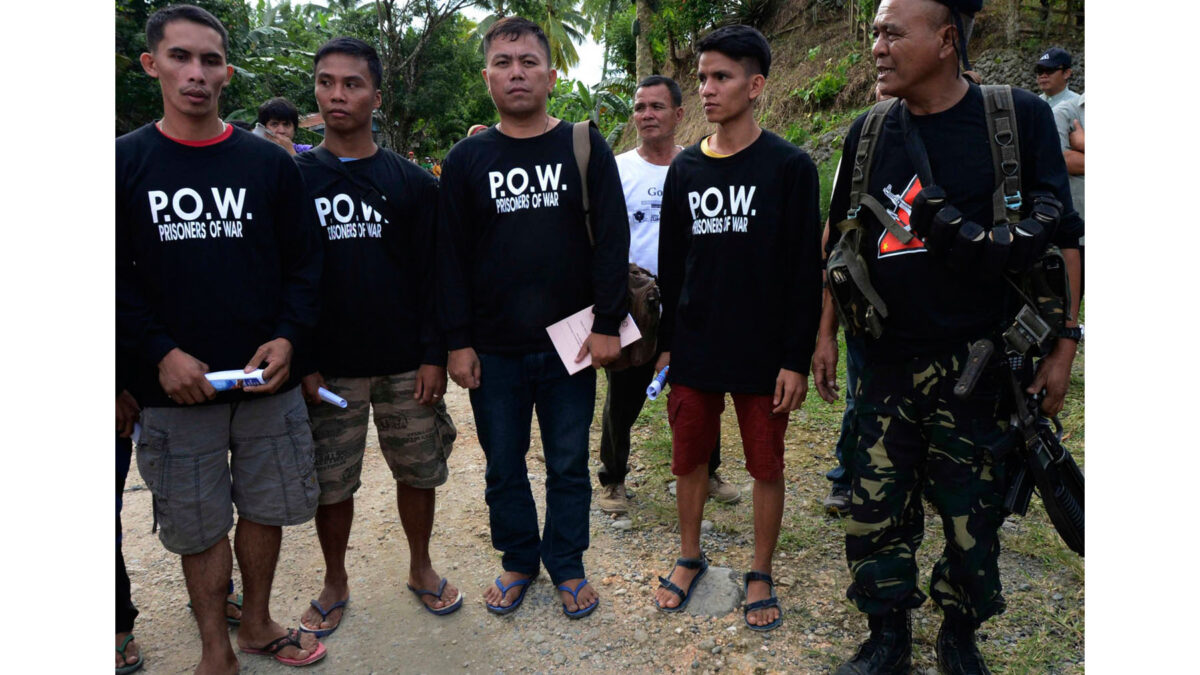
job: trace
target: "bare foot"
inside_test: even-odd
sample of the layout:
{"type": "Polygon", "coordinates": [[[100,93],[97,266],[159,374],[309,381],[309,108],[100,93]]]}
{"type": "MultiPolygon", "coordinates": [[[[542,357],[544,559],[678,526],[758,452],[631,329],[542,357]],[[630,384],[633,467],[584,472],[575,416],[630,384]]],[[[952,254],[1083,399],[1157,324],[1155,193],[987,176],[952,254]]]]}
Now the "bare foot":
{"type": "MultiPolygon", "coordinates": [[[[115,654],[116,661],[115,666],[117,668],[135,664],[140,657],[140,647],[136,639],[130,641],[124,648],[124,657],[120,651],[115,654]]],[[[132,632],[120,632],[116,634],[116,648],[119,650],[126,639],[132,632]]]]}
{"type": "MultiPolygon", "coordinates": [[[[669,580],[685,592],[687,592],[696,576],[700,573],[700,569],[690,569],[682,566],[676,565],[669,576],[669,580]]],[[[668,609],[678,607],[682,601],[681,597],[674,592],[660,586],[655,591],[655,600],[659,607],[668,609]]]]}
{"type": "MultiPolygon", "coordinates": [[[[275,640],[288,634],[288,630],[274,621],[258,626],[250,626],[244,620],[238,632],[237,641],[239,649],[260,649],[275,640]]],[[[301,649],[290,645],[279,650],[278,656],[288,659],[304,660],[319,648],[319,640],[310,633],[295,631],[301,644],[301,649]]]]}
{"type": "MultiPolygon", "coordinates": [[[[412,588],[437,593],[442,578],[431,566],[420,571],[410,570],[408,583],[412,588]]],[[[439,610],[454,604],[459,599],[459,590],[447,580],[440,599],[432,595],[420,595],[420,600],[432,610],[439,610]]]]}
{"type": "MultiPolygon", "coordinates": [[[[760,626],[769,624],[782,615],[779,607],[769,607],[752,611],[747,616],[747,620],[751,625],[760,626]]],[[[767,599],[771,596],[769,585],[763,581],[750,581],[747,590],[746,605],[754,602],[767,599]]]]}
{"type": "MultiPolygon", "coordinates": [[[[344,606],[330,611],[323,620],[321,614],[310,604],[300,619],[301,626],[309,630],[326,630],[338,626],[344,613],[344,606]]],[[[326,584],[316,601],[326,610],[339,602],[348,600],[349,596],[348,585],[332,585],[326,584]]]]}
{"type": "Polygon", "coordinates": [[[506,587],[511,586],[506,593],[501,593],[500,588],[493,583],[484,590],[484,601],[491,606],[508,607],[521,595],[524,585],[511,585],[516,581],[522,579],[530,579],[531,575],[508,571],[504,571],[500,576],[500,582],[506,587]]]}
{"type": "Polygon", "coordinates": [[[598,594],[590,583],[583,585],[580,590],[579,586],[583,583],[583,578],[575,578],[563,581],[559,586],[577,590],[577,596],[573,596],[571,592],[559,589],[560,595],[563,603],[569,612],[575,612],[590,607],[598,602],[599,598],[598,594]]]}

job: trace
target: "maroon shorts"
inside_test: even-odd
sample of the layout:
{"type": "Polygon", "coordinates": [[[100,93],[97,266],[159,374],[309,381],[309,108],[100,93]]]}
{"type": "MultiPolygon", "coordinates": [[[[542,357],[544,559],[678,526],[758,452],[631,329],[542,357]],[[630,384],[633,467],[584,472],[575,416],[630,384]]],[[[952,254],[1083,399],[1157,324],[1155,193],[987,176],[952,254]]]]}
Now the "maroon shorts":
{"type": "MultiPolygon", "coordinates": [[[[720,418],[725,408],[725,393],[704,391],[673,383],[668,393],[668,417],[673,436],[672,474],[679,476],[689,474],[699,466],[706,465],[720,435],[720,418]]],[[[772,395],[732,394],[742,440],[747,470],[756,480],[775,481],[783,476],[784,436],[788,422],[788,413],[771,413],[774,407],[772,395]]]]}

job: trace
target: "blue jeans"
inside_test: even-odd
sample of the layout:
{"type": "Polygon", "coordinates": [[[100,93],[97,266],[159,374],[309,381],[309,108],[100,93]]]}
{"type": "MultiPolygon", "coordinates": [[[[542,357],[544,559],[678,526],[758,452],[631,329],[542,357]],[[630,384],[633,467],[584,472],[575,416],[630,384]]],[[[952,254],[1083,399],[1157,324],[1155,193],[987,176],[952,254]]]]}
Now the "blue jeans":
{"type": "Polygon", "coordinates": [[[848,452],[853,451],[856,441],[853,423],[855,402],[854,395],[863,358],[864,344],[861,338],[848,338],[846,340],[846,379],[845,396],[846,406],[842,421],[840,435],[834,451],[839,464],[826,473],[825,477],[832,482],[832,488],[850,490],[851,481],[844,456],[848,452]]]}
{"type": "Polygon", "coordinates": [[[587,464],[590,426],[594,411],[596,374],[590,367],[570,377],[555,351],[513,356],[480,354],[481,386],[469,392],[479,439],[487,460],[485,497],[489,508],[493,547],[502,552],[502,569],[529,575],[537,575],[540,559],[554,583],[585,576],[582,557],[589,544],[590,477],[587,464]],[[547,468],[545,523],[540,539],[537,528],[537,514],[525,464],[530,442],[532,414],[536,408],[547,468]]]}

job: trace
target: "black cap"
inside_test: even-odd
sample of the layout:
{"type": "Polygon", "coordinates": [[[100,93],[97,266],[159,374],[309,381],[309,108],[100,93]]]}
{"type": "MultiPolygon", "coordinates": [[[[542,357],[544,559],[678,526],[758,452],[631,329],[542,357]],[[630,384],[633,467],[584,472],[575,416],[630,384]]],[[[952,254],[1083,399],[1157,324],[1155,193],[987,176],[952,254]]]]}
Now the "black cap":
{"type": "Polygon", "coordinates": [[[973,15],[982,9],[983,0],[935,0],[940,3],[947,6],[951,9],[970,15],[973,15]]]}
{"type": "Polygon", "coordinates": [[[1070,68],[1072,64],[1072,59],[1071,54],[1064,49],[1057,47],[1052,47],[1042,54],[1034,66],[1054,69],[1061,68],[1070,68]]]}

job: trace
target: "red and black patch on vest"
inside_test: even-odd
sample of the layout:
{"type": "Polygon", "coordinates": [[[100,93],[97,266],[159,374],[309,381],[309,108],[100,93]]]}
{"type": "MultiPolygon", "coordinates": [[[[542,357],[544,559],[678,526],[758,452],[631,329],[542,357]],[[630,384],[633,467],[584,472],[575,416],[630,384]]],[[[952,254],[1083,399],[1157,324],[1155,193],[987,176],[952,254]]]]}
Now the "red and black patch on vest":
{"type": "MultiPolygon", "coordinates": [[[[910,230],[910,217],[914,200],[923,187],[918,176],[914,175],[901,193],[894,193],[890,184],[883,189],[884,195],[891,204],[891,208],[887,210],[888,214],[906,230],[910,230]]],[[[885,228],[878,242],[878,258],[915,252],[925,252],[925,245],[920,239],[914,236],[907,244],[903,244],[889,231],[885,228]]]]}

